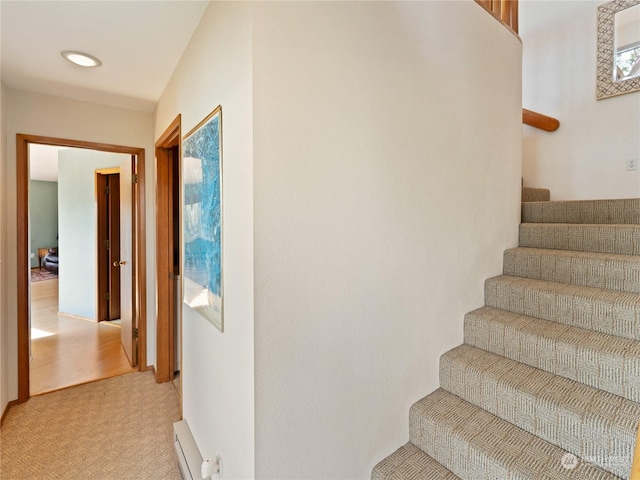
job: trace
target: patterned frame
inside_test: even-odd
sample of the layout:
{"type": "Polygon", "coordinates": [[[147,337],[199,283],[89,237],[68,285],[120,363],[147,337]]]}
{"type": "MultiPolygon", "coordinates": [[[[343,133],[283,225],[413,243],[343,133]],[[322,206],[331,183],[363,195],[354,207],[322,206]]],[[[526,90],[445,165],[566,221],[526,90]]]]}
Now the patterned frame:
{"type": "Polygon", "coordinates": [[[633,78],[619,81],[614,81],[613,77],[614,65],[614,40],[615,36],[614,21],[615,12],[616,13],[636,5],[640,4],[640,0],[615,0],[599,6],[598,5],[597,24],[598,39],[597,46],[597,69],[596,76],[597,80],[596,91],[596,97],[598,100],[609,97],[640,90],[640,77],[633,78]]]}

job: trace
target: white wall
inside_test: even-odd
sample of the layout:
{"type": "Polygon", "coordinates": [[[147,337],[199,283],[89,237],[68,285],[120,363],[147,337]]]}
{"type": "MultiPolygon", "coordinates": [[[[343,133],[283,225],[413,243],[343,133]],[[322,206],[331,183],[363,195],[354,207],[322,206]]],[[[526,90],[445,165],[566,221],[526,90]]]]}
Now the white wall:
{"type": "Polygon", "coordinates": [[[6,232],[7,218],[6,209],[7,201],[6,194],[7,190],[6,175],[6,165],[7,161],[6,152],[6,95],[4,82],[0,82],[0,415],[3,413],[9,401],[8,349],[8,336],[7,334],[8,322],[6,294],[7,272],[7,263],[6,232]]]}
{"type": "Polygon", "coordinates": [[[58,183],[50,181],[29,180],[29,229],[30,237],[29,242],[31,258],[30,267],[35,268],[44,265],[44,259],[38,258],[38,250],[41,248],[47,248],[56,247],[58,243],[58,183]]]}
{"type": "Polygon", "coordinates": [[[65,149],[58,152],[58,185],[59,275],[59,311],[65,313],[97,321],[97,223],[96,170],[101,168],[118,167],[124,162],[130,159],[129,155],[78,149],[65,149]]]}
{"type": "Polygon", "coordinates": [[[409,406],[438,387],[439,355],[463,341],[463,314],[483,304],[483,280],[501,272],[503,250],[517,243],[521,165],[521,43],[474,2],[344,2],[257,3],[253,16],[255,301],[256,477],[265,479],[324,478],[368,478],[375,463],[407,441],[409,406]]]}
{"type": "MultiPolygon", "coordinates": [[[[5,225],[16,225],[16,134],[21,133],[146,148],[147,165],[147,256],[147,291],[148,313],[147,323],[148,363],[155,363],[155,267],[155,243],[154,239],[155,223],[154,207],[155,203],[153,159],[153,126],[151,114],[26,92],[7,88],[3,100],[6,104],[7,112],[6,132],[7,136],[5,172],[3,198],[6,202],[3,221],[5,225]]],[[[3,325],[6,330],[6,346],[7,364],[3,365],[2,378],[6,379],[8,387],[7,395],[8,401],[17,398],[17,323],[16,259],[14,254],[5,256],[7,262],[3,266],[7,280],[5,301],[7,310],[3,325]]],[[[16,252],[17,239],[13,228],[6,236],[5,252],[16,252]]]]}
{"type": "Polygon", "coordinates": [[[178,114],[182,114],[183,135],[193,128],[218,105],[222,105],[224,292],[224,333],[220,333],[215,327],[183,304],[183,360],[181,376],[183,396],[183,413],[205,458],[213,458],[219,453],[223,457],[225,478],[254,478],[253,303],[253,210],[251,52],[251,8],[249,3],[213,2],[208,8],[157,107],[155,123],[155,138],[159,137],[178,114]]]}
{"type": "Polygon", "coordinates": [[[525,186],[550,188],[552,200],[571,199],[623,198],[640,196],[640,171],[626,171],[626,158],[640,158],[640,91],[596,101],[596,57],[597,35],[596,27],[597,7],[603,1],[554,1],[552,8],[548,2],[525,0],[520,3],[520,34],[524,44],[523,63],[523,107],[560,119],[560,130],[550,133],[524,126],[524,149],[523,174],[525,186]]]}
{"type": "MultiPolygon", "coordinates": [[[[616,27],[614,47],[617,48],[625,47],[632,44],[636,44],[640,39],[640,5],[633,6],[633,10],[637,13],[633,14],[639,20],[620,27],[616,27]]],[[[618,13],[613,21],[617,23],[618,13]]],[[[632,9],[626,9],[622,12],[628,12],[632,9]]]]}

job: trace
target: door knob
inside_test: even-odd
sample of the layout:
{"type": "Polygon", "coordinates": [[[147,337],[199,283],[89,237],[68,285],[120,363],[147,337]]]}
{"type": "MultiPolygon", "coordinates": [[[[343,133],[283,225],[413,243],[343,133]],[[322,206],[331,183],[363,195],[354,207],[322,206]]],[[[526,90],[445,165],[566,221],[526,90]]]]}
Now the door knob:
{"type": "Polygon", "coordinates": [[[121,266],[126,264],[126,261],[114,261],[113,264],[114,268],[115,267],[121,266]]]}

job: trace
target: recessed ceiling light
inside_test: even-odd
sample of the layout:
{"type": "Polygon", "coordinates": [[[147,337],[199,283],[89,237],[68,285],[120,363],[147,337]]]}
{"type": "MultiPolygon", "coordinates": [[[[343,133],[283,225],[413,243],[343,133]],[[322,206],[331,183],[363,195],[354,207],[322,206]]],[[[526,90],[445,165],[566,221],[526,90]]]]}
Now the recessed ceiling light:
{"type": "Polygon", "coordinates": [[[85,67],[96,67],[101,65],[103,63],[95,57],[81,52],[73,51],[62,51],[61,54],[64,58],[73,63],[80,66],[85,67]]]}

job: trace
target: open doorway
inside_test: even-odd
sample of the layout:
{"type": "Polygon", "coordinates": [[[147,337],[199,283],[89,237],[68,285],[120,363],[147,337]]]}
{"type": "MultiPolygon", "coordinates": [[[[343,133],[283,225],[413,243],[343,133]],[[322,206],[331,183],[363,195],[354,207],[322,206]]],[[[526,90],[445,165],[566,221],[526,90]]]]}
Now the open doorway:
{"type": "MultiPolygon", "coordinates": [[[[30,395],[36,395],[131,371],[131,366],[121,344],[117,323],[109,327],[97,323],[101,318],[94,313],[101,297],[93,295],[97,281],[95,267],[100,272],[105,266],[99,255],[92,255],[92,250],[103,251],[96,243],[96,228],[99,243],[104,214],[101,210],[105,193],[94,168],[107,166],[117,180],[120,163],[131,160],[128,155],[82,149],[64,148],[45,145],[29,145],[29,213],[31,257],[30,348],[30,395]]],[[[112,217],[112,230],[117,234],[120,229],[114,225],[119,222],[119,198],[105,209],[112,217]]],[[[119,291],[114,297],[112,314],[119,318],[119,291]]],[[[113,251],[119,255],[119,237],[113,251]]],[[[112,180],[112,188],[117,196],[119,190],[112,180]]]]}
{"type": "Polygon", "coordinates": [[[97,321],[102,322],[108,322],[115,326],[119,326],[120,322],[121,297],[120,293],[121,285],[120,254],[120,177],[119,168],[111,168],[96,170],[97,239],[96,244],[97,270],[97,321]]]}
{"type": "MultiPolygon", "coordinates": [[[[126,371],[130,371],[133,365],[142,370],[146,369],[145,327],[146,303],[144,244],[144,149],[70,140],[24,135],[17,135],[18,253],[18,402],[26,401],[36,391],[31,392],[31,379],[38,374],[30,368],[36,363],[35,357],[41,358],[31,341],[32,328],[41,310],[40,305],[34,310],[33,301],[42,301],[42,289],[30,282],[29,255],[29,204],[30,180],[29,151],[31,145],[55,145],[79,151],[81,156],[86,157],[92,152],[109,152],[122,155],[118,168],[124,172],[125,191],[121,211],[125,224],[122,237],[127,239],[121,251],[118,266],[124,273],[121,280],[123,296],[121,317],[123,325],[117,329],[116,342],[110,342],[126,354],[117,361],[125,360],[126,371]]],[[[44,310],[49,310],[48,314],[57,314],[49,317],[50,323],[35,334],[48,341],[58,341],[64,338],[63,332],[71,321],[84,327],[104,327],[114,332],[114,326],[99,325],[95,301],[97,297],[97,286],[88,294],[82,295],[81,290],[90,279],[97,281],[95,254],[96,250],[95,239],[91,247],[91,254],[82,254],[79,246],[74,243],[79,235],[71,234],[60,234],[58,251],[60,265],[58,283],[66,272],[70,274],[78,264],[86,271],[70,280],[64,289],[59,282],[56,286],[44,290],[44,310]],[[71,314],[63,315],[68,308],[62,300],[61,290],[69,290],[69,284],[76,290],[73,296],[75,300],[89,298],[94,301],[94,309],[83,310],[77,315],[71,314]]],[[[72,370],[83,370],[77,365],[86,366],[89,362],[90,353],[81,353],[78,347],[72,351],[78,357],[73,369],[67,368],[65,374],[72,370]]],[[[91,341],[75,341],[76,347],[89,345],[102,352],[107,347],[99,341],[100,336],[93,332],[91,341]]],[[[87,202],[77,198],[71,202],[73,213],[88,205],[95,213],[95,201],[87,202]]],[[[117,374],[101,365],[99,377],[82,379],[71,384],[77,384],[117,374]]],[[[93,196],[96,191],[96,169],[92,169],[89,188],[93,196]]],[[[95,237],[97,228],[89,228],[85,224],[85,230],[91,232],[95,237]]],[[[60,356],[68,360],[72,355],[67,352],[60,356]]],[[[75,220],[76,225],[81,225],[82,221],[75,220]]],[[[46,377],[51,378],[56,376],[48,373],[46,377]]],[[[90,167],[83,164],[85,170],[90,167]]]]}
{"type": "Polygon", "coordinates": [[[182,296],[180,273],[182,254],[180,233],[181,215],[180,201],[181,169],[181,117],[178,116],[156,142],[156,202],[157,208],[156,229],[158,309],[156,366],[156,378],[158,382],[173,381],[180,396],[181,392],[180,374],[181,368],[181,314],[182,296]]]}

